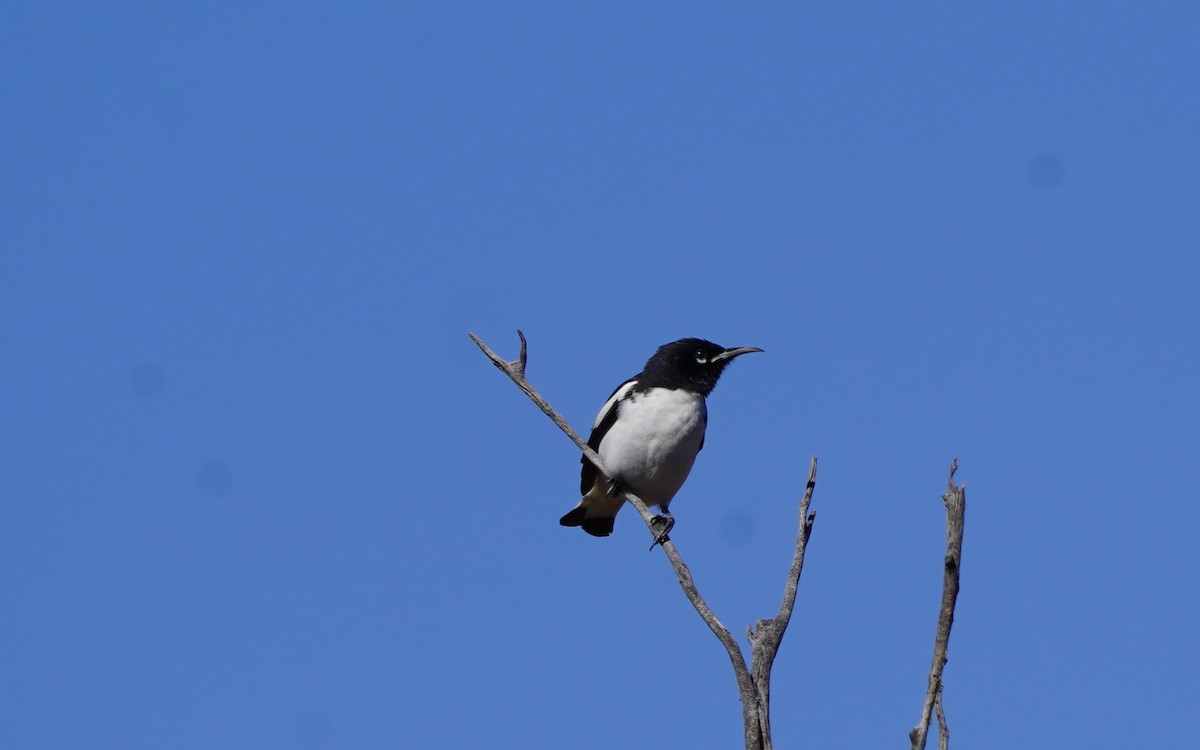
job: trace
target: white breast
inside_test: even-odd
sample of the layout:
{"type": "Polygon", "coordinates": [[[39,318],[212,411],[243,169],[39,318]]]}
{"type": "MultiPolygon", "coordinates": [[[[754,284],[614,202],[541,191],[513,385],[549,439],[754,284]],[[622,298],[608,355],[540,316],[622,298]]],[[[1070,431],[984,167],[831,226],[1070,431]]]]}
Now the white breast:
{"type": "Polygon", "coordinates": [[[692,392],[659,388],[653,388],[620,402],[618,418],[600,444],[599,453],[604,463],[629,489],[651,505],[670,502],[687,478],[703,439],[706,423],[706,407],[704,397],[692,392]]]}

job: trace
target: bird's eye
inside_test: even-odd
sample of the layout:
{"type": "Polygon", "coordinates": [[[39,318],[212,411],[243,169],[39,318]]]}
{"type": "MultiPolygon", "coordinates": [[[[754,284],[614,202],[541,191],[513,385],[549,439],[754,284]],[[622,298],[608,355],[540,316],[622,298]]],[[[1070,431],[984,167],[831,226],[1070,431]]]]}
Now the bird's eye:
{"type": "Polygon", "coordinates": [[[702,350],[697,350],[695,356],[695,360],[697,363],[702,365],[708,363],[708,358],[702,350]]]}

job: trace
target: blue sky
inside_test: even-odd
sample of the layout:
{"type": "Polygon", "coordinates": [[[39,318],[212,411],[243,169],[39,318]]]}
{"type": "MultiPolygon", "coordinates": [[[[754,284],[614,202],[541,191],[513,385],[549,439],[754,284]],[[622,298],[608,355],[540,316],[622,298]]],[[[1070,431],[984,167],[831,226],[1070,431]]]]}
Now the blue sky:
{"type": "Polygon", "coordinates": [[[729,665],[631,512],[604,541],[556,525],[578,498],[574,448],[467,340],[469,330],[512,357],[519,327],[530,337],[530,378],[579,428],[659,344],[688,335],[767,350],[732,365],[711,399],[708,444],[675,504],[677,544],[714,609],[735,632],[777,610],[809,455],[820,456],[816,522],[795,616],[775,668],[773,726],[779,747],[904,747],[921,705],[940,591],[945,473],[955,455],[969,495],[961,593],[944,701],[956,748],[1183,747],[1193,741],[1200,672],[1196,498],[1200,198],[1199,7],[1192,3],[814,4],[663,3],[59,4],[8,2],[0,12],[0,420],[5,518],[0,530],[0,746],[20,750],[77,748],[738,747],[741,718],[729,665]]]}

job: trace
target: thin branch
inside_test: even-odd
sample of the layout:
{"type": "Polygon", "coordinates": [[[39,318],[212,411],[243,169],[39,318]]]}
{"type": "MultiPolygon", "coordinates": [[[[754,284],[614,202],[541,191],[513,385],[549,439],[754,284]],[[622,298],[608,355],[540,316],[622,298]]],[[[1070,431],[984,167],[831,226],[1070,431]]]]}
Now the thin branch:
{"type": "MultiPolygon", "coordinates": [[[[723,625],[700,595],[688,568],[679,555],[669,538],[660,545],[669,560],[683,591],[697,612],[726,649],[735,674],[743,707],[744,731],[747,749],[770,750],[763,743],[761,726],[766,724],[766,717],[760,715],[759,702],[754,683],[738,643],[730,631],[723,625]]],[[[607,479],[612,480],[600,458],[569,424],[531,385],[524,374],[527,360],[526,341],[522,332],[517,331],[521,342],[521,352],[517,360],[506,361],[489,348],[479,337],[472,333],[467,334],[499,370],[505,373],[551,420],[570,437],[585,455],[607,479]]],[[[625,493],[631,505],[636,509],[652,535],[658,534],[653,524],[653,515],[642,500],[633,494],[625,493]]]]}
{"type": "MultiPolygon", "coordinates": [[[[612,480],[598,455],[557,411],[542,397],[524,375],[527,361],[527,346],[524,334],[519,329],[517,332],[521,342],[521,351],[518,360],[506,361],[489,348],[479,337],[472,333],[467,334],[499,370],[505,373],[580,449],[583,453],[607,479],[612,480]]],[[[634,495],[626,493],[631,503],[656,536],[657,532],[650,524],[654,516],[642,500],[634,495]]]]}
{"type": "Polygon", "coordinates": [[[920,722],[909,734],[912,750],[924,749],[934,707],[938,708],[939,733],[941,750],[947,750],[949,738],[941,706],[942,684],[942,675],[947,659],[947,651],[959,586],[962,547],[965,518],[965,487],[954,483],[957,462],[954,458],[950,468],[947,493],[942,498],[946,508],[947,528],[947,547],[944,563],[944,583],[927,690],[920,722]]]}
{"type": "MultiPolygon", "coordinates": [[[[791,617],[797,592],[798,582],[802,571],[807,542],[811,533],[816,514],[809,511],[815,486],[817,467],[817,458],[813,456],[810,462],[810,469],[804,494],[798,511],[799,524],[795,549],[793,558],[786,581],[784,593],[779,614],[775,619],[785,629],[791,617]]],[[[781,628],[777,640],[782,638],[783,632],[781,628]]]]}
{"type": "Polygon", "coordinates": [[[764,749],[770,750],[771,745],[769,721],[770,681],[772,667],[793,611],[799,579],[802,571],[807,542],[811,534],[816,514],[809,511],[815,484],[818,459],[814,456],[811,460],[807,484],[799,509],[799,520],[796,545],[791,566],[786,579],[784,593],[779,613],[775,618],[759,620],[755,626],[746,630],[752,647],[751,656],[751,672],[756,689],[760,715],[763,721],[764,749]]]}

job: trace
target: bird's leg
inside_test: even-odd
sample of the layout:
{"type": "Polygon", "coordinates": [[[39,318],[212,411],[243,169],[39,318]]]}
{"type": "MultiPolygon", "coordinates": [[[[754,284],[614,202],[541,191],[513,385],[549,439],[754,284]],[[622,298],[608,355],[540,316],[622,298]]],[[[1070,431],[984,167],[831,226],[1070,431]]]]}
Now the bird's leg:
{"type": "Polygon", "coordinates": [[[673,528],[675,521],[674,517],[670,513],[668,508],[665,504],[661,506],[662,513],[655,516],[652,520],[652,525],[657,532],[653,542],[649,549],[652,550],[656,546],[669,541],[669,533],[673,528]]]}

